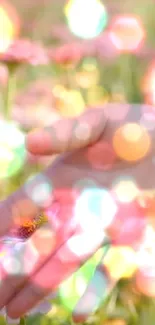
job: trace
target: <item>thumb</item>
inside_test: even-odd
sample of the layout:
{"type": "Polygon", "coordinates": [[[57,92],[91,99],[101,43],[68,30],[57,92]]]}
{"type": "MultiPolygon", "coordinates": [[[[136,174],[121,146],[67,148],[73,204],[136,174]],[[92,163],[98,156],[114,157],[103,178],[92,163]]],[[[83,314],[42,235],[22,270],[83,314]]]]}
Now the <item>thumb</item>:
{"type": "Polygon", "coordinates": [[[95,142],[99,139],[103,132],[105,127],[106,122],[106,118],[103,109],[94,109],[89,110],[80,116],[76,118],[68,119],[62,119],[57,121],[50,127],[33,131],[29,133],[26,139],[26,146],[28,150],[35,155],[50,155],[70,151],[83,148],[95,142]]]}
{"type": "Polygon", "coordinates": [[[49,168],[42,173],[40,173],[29,178],[26,183],[15,192],[9,196],[5,200],[0,202],[0,237],[6,235],[14,234],[23,225],[28,223],[41,216],[44,216],[44,212],[47,207],[53,205],[53,191],[56,187],[60,188],[60,184],[62,179],[63,169],[59,173],[60,177],[55,175],[55,170],[52,165],[49,168]]]}

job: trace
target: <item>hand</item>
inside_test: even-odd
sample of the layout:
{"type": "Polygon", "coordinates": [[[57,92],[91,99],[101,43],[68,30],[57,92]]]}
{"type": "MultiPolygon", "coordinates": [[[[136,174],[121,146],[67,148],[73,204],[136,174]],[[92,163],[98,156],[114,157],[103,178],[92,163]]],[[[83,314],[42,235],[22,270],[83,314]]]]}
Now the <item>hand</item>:
{"type": "MultiPolygon", "coordinates": [[[[108,105],[103,109],[97,109],[89,111],[77,119],[59,121],[51,128],[27,135],[27,149],[34,154],[47,154],[64,153],[40,176],[40,180],[47,179],[50,184],[51,190],[60,205],[58,217],[62,225],[57,233],[54,245],[53,244],[44,259],[41,253],[32,272],[27,276],[10,276],[0,285],[0,307],[7,304],[8,315],[13,318],[19,317],[26,312],[53,290],[80,265],[80,258],[75,254],[71,254],[70,260],[65,254],[72,243],[77,241],[79,245],[83,239],[83,250],[86,242],[81,236],[77,237],[77,227],[74,234],[64,232],[64,225],[73,220],[72,209],[70,202],[70,194],[73,188],[85,187],[96,188],[112,192],[115,198],[116,208],[113,213],[118,222],[114,222],[115,226],[108,229],[109,224],[106,217],[111,211],[105,199],[106,209],[104,228],[117,241],[121,235],[125,240],[127,230],[131,235],[135,230],[135,225],[142,221],[139,227],[141,234],[146,219],[141,218],[141,212],[135,202],[133,193],[140,190],[155,189],[154,158],[155,144],[154,146],[155,130],[150,122],[150,131],[139,128],[140,122],[145,122],[149,119],[145,109],[153,116],[154,112],[148,107],[132,105],[108,105]],[[124,196],[115,190],[121,180],[125,181],[124,196]],[[131,218],[130,231],[122,223],[124,214],[131,218]],[[124,126],[121,135],[119,129],[124,126]],[[137,123],[132,125],[127,123],[137,123]]],[[[40,201],[32,191],[28,190],[26,185],[2,203],[0,214],[3,218],[3,222],[0,231],[2,235],[13,226],[18,218],[24,219],[25,215],[32,219],[37,213],[43,209],[48,200],[40,201]]],[[[96,226],[90,218],[87,228],[92,228],[89,234],[84,227],[87,225],[81,224],[87,239],[89,239],[89,246],[94,239],[94,250],[100,242],[95,239],[100,227],[96,226]],[[91,232],[91,241],[88,237],[91,232]]],[[[79,216],[80,223],[88,219],[86,213],[83,217],[79,216]]],[[[53,234],[51,229],[50,243],[52,242],[53,234]]],[[[109,204],[115,203],[112,198],[109,204]]],[[[49,223],[53,224],[52,218],[49,223]]],[[[131,239],[135,240],[134,235],[131,239]]]]}

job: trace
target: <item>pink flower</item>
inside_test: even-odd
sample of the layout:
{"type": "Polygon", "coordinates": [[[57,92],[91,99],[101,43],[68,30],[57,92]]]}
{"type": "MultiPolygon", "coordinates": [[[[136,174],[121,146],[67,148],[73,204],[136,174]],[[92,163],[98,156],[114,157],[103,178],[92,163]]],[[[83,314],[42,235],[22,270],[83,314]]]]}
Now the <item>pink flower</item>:
{"type": "Polygon", "coordinates": [[[0,54],[0,61],[6,64],[22,64],[24,63],[34,65],[43,65],[48,63],[48,57],[46,53],[46,51],[40,44],[30,41],[32,40],[26,39],[18,39],[12,43],[5,53],[0,54]]]}
{"type": "Polygon", "coordinates": [[[67,44],[63,45],[56,49],[50,49],[49,52],[49,59],[53,62],[58,63],[56,64],[66,65],[75,64],[79,62],[82,57],[82,50],[81,43],[74,43],[70,44],[67,44]]]}

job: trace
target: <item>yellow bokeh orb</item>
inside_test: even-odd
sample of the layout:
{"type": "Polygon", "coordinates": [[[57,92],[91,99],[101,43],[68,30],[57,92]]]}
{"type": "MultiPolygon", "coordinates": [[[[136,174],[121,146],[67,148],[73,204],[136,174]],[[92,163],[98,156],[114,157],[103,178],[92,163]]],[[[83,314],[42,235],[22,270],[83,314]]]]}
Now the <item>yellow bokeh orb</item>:
{"type": "Polygon", "coordinates": [[[120,158],[127,161],[134,162],[139,160],[145,157],[149,152],[151,148],[151,140],[150,136],[148,132],[144,127],[139,125],[135,123],[129,123],[125,125],[116,130],[116,131],[113,138],[113,146],[116,153],[120,158]]]}
{"type": "Polygon", "coordinates": [[[131,202],[136,199],[140,192],[140,191],[133,179],[127,178],[125,179],[120,179],[113,185],[112,190],[116,196],[119,201],[122,202],[127,203],[131,202]]]}
{"type": "Polygon", "coordinates": [[[60,114],[61,115],[65,117],[73,117],[78,116],[84,112],[85,110],[85,102],[80,92],[76,90],[72,89],[67,89],[63,87],[56,87],[53,93],[55,97],[56,107],[58,111],[60,114]]]}
{"type": "Polygon", "coordinates": [[[19,18],[15,9],[10,3],[6,1],[2,1],[2,2],[0,5],[0,19],[1,23],[0,30],[0,53],[4,53],[18,34],[20,25],[19,18]]]}
{"type": "Polygon", "coordinates": [[[104,259],[104,264],[107,268],[112,278],[117,280],[121,278],[130,278],[135,272],[137,268],[136,261],[136,254],[132,248],[128,247],[112,247],[107,254],[104,259]]]}

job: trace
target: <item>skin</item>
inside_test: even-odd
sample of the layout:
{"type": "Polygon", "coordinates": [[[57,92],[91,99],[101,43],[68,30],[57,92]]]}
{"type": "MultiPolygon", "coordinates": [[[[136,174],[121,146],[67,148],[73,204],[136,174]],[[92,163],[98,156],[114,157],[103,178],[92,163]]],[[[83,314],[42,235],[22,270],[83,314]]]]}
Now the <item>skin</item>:
{"type": "MultiPolygon", "coordinates": [[[[95,181],[101,188],[107,188],[110,190],[113,184],[119,177],[123,176],[132,177],[141,191],[155,189],[155,178],[153,157],[155,156],[155,129],[148,131],[151,146],[149,150],[143,158],[132,162],[125,161],[116,155],[116,159],[111,166],[106,166],[106,162],[100,163],[99,167],[93,165],[88,159],[87,153],[89,148],[94,146],[100,141],[111,142],[116,131],[119,127],[129,123],[139,123],[144,111],[144,106],[136,105],[123,106],[113,104],[106,107],[87,111],[84,115],[74,119],[67,119],[58,121],[51,126],[51,128],[36,131],[31,133],[27,136],[26,143],[27,148],[33,155],[49,155],[61,153],[54,163],[43,173],[51,183],[54,190],[71,189],[81,179],[89,178],[91,181],[95,181]],[[77,135],[77,128],[80,123],[89,126],[89,137],[82,136],[80,139],[77,135]]],[[[7,310],[9,317],[14,318],[20,317],[33,307],[59,285],[63,279],[70,275],[79,265],[79,261],[70,264],[59,261],[55,251],[62,253],[65,246],[66,236],[60,236],[56,246],[49,251],[46,258],[41,256],[29,279],[27,276],[7,276],[2,283],[0,287],[0,308],[7,304],[7,310]]],[[[42,210],[26,193],[24,186],[5,201],[1,203],[0,210],[0,218],[4,218],[0,228],[0,235],[5,235],[14,224],[17,216],[22,219],[26,216],[30,218],[35,217],[38,212],[42,210]],[[26,204],[26,213],[24,204],[26,204]]],[[[62,213],[66,206],[60,193],[59,199],[62,206],[62,213]]],[[[151,114],[155,114],[152,109],[151,114]]],[[[104,155],[104,151],[99,154],[104,155]]],[[[68,236],[74,235],[70,233],[68,236]]]]}

